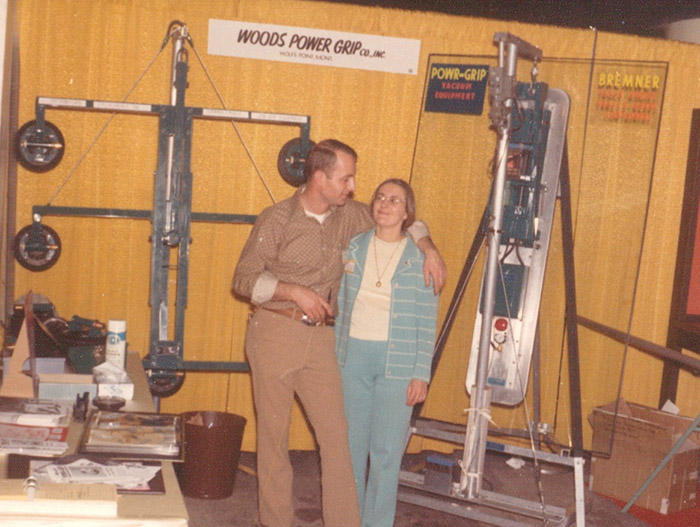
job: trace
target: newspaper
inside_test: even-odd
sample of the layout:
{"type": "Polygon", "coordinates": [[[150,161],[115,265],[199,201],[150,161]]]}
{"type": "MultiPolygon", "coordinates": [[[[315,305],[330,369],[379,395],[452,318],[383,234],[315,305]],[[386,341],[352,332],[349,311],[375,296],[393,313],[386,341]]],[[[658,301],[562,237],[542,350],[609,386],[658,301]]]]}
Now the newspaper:
{"type": "Polygon", "coordinates": [[[149,483],[161,469],[160,464],[154,465],[148,465],[138,462],[126,462],[105,464],[84,458],[79,458],[72,462],[65,464],[43,460],[32,460],[30,466],[31,475],[39,481],[48,481],[56,483],[106,483],[115,485],[119,489],[149,489],[149,483]]]}

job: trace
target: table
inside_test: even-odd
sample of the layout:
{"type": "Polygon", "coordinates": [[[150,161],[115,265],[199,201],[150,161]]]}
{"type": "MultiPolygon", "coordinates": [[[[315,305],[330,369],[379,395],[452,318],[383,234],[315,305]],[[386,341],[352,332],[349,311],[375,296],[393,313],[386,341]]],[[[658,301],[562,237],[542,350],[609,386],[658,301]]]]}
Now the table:
{"type": "MultiPolygon", "coordinates": [[[[163,460],[162,471],[165,487],[165,495],[151,494],[146,495],[120,494],[118,500],[118,518],[106,518],[62,517],[14,516],[0,515],[0,525],[9,525],[20,527],[93,527],[97,524],[109,527],[187,527],[188,521],[187,510],[181,493],[172,462],[163,460]]],[[[127,354],[127,372],[134,385],[134,397],[123,406],[123,411],[146,412],[155,412],[156,410],[138,353],[131,351],[127,354]]],[[[75,453],[82,433],[82,423],[71,423],[68,436],[69,449],[67,453],[75,453]]],[[[2,474],[6,478],[6,470],[2,474]]],[[[6,462],[2,464],[6,467],[6,462]]]]}

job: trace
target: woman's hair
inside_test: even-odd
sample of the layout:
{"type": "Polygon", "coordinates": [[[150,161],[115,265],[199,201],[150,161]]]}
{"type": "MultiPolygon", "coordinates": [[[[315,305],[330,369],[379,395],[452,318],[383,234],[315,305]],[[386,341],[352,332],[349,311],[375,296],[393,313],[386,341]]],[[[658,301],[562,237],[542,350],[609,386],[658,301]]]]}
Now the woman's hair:
{"type": "Polygon", "coordinates": [[[321,170],[327,173],[335,165],[337,158],[336,152],[343,152],[351,156],[357,162],[358,156],[354,149],[348,145],[340,141],[333,139],[326,139],[313,146],[306,158],[304,165],[304,173],[307,183],[316,171],[321,170]]]}
{"type": "Polygon", "coordinates": [[[388,183],[392,183],[401,187],[405,192],[406,201],[405,206],[407,218],[403,222],[401,227],[403,231],[412,225],[415,220],[416,212],[416,206],[415,195],[411,186],[404,180],[396,178],[391,178],[380,183],[373,193],[370,205],[374,203],[381,187],[388,183]]]}

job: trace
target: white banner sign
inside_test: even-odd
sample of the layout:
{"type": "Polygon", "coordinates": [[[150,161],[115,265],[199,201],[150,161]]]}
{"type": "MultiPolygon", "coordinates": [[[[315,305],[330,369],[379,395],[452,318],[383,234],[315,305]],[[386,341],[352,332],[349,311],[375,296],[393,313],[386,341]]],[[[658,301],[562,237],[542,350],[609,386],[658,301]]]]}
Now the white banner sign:
{"type": "Polygon", "coordinates": [[[419,40],[298,27],[284,26],[213,19],[209,19],[208,54],[329,66],[417,75],[420,50],[419,40]]]}

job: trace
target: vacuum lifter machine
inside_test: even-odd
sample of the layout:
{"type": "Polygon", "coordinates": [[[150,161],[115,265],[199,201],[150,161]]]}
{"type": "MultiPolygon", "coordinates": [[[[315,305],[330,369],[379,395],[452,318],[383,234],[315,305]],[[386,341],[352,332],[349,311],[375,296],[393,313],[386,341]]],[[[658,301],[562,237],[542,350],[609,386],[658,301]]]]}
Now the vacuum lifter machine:
{"type": "Polygon", "coordinates": [[[188,86],[188,53],[185,43],[194,48],[186,24],[175,21],[170,24],[161,51],[172,38],[173,49],[170,105],[92,100],[38,97],[36,103],[36,119],[22,126],[17,135],[18,159],[23,166],[37,172],[44,172],[56,166],[63,156],[63,136],[57,127],[45,119],[46,109],[80,110],[155,115],[159,120],[157,166],[155,174],[153,211],[47,206],[33,206],[33,223],[19,231],[15,239],[15,257],[21,265],[33,271],[45,270],[55,264],[61,251],[58,233],[41,222],[44,216],[77,216],[150,219],[152,224],[150,303],[151,312],[150,335],[150,351],[142,361],[149,376],[151,390],[155,396],[170,396],[182,385],[185,371],[248,371],[246,362],[187,361],[183,359],[185,315],[187,303],[190,233],[190,221],[253,223],[256,217],[251,215],[191,212],[193,177],[190,168],[193,121],[198,118],[231,121],[242,121],[300,127],[300,136],[287,142],[278,155],[278,166],[283,178],[289,183],[297,186],[303,183],[303,162],[312,145],[309,138],[310,116],[208,108],[189,107],[185,105],[185,92],[188,86]],[[175,316],[171,316],[168,285],[172,270],[178,275],[174,302],[175,316]],[[175,265],[171,264],[171,251],[177,250],[175,265]]]}
{"type": "MultiPolygon", "coordinates": [[[[583,466],[580,426],[574,432],[573,455],[561,455],[537,450],[534,446],[540,444],[538,414],[523,437],[530,440],[531,449],[493,442],[487,439],[491,403],[513,406],[523,402],[532,358],[538,359],[538,316],[556,199],[559,191],[562,198],[562,215],[565,252],[565,271],[572,279],[567,281],[567,317],[574,321],[569,334],[572,381],[572,421],[580,420],[580,398],[578,386],[578,363],[569,194],[565,139],[570,102],[566,93],[536,81],[537,64],[543,56],[540,49],[508,33],[496,33],[494,39],[498,46],[498,66],[489,69],[490,123],[498,135],[489,201],[436,345],[434,371],[477,255],[486,239],[487,251],[465,387],[471,396],[466,431],[462,426],[415,417],[409,433],[463,445],[459,481],[450,481],[449,485],[435,486],[433,477],[422,479],[407,471],[401,473],[400,500],[495,525],[509,526],[536,525],[567,525],[571,516],[566,507],[547,504],[538,476],[539,499],[534,501],[487,490],[483,484],[485,454],[487,449],[534,460],[537,477],[542,462],[567,466],[574,470],[576,526],[584,527],[583,466]],[[532,83],[516,82],[517,58],[532,59],[532,83]]],[[[537,366],[533,378],[538,390],[537,366]]]]}

